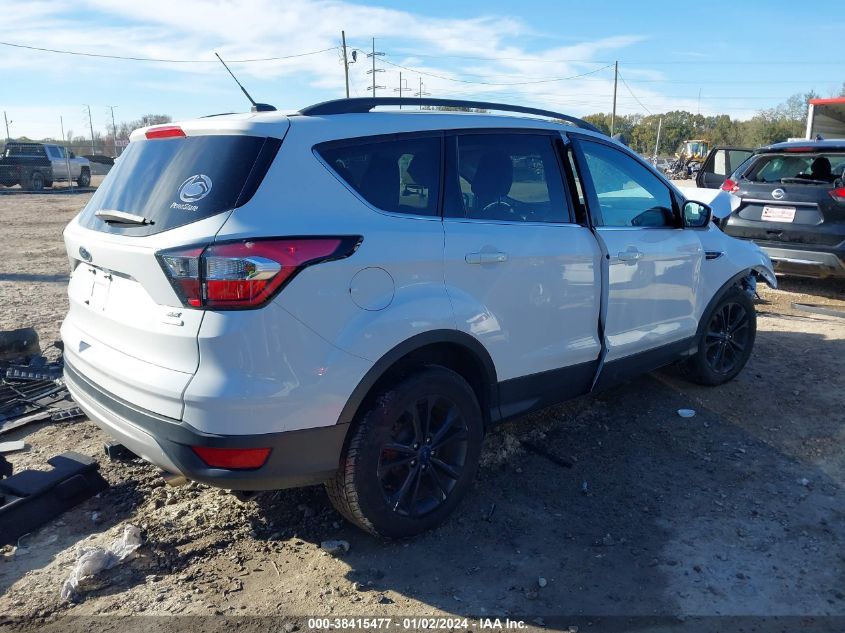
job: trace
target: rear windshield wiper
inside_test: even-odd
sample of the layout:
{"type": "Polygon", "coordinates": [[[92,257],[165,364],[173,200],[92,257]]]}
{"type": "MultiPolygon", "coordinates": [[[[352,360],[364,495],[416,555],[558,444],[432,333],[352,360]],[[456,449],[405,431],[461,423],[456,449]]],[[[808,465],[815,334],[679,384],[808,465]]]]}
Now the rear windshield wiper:
{"type": "Polygon", "coordinates": [[[152,221],[139,215],[117,210],[112,210],[102,209],[95,213],[96,217],[108,223],[142,225],[154,224],[152,221]]]}

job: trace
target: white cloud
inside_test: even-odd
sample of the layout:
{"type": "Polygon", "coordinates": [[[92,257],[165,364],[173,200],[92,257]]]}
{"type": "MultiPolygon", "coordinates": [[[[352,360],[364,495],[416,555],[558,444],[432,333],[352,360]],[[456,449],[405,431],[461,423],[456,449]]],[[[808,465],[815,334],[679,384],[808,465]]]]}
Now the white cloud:
{"type": "MultiPolygon", "coordinates": [[[[419,74],[385,63],[389,62],[422,71],[425,90],[435,96],[508,100],[580,114],[611,109],[612,73],[608,68],[578,79],[551,82],[543,80],[580,75],[601,68],[597,61],[615,59],[623,50],[644,40],[643,35],[631,34],[560,45],[546,33],[539,33],[519,18],[493,15],[462,19],[432,17],[420,11],[391,9],[337,0],[248,0],[211,2],[200,0],[151,0],[117,3],[110,0],[79,0],[71,5],[49,0],[25,3],[0,2],[0,39],[43,47],[142,57],[214,60],[213,50],[230,60],[278,56],[339,46],[340,31],[344,28],[352,45],[364,49],[373,35],[379,48],[390,54],[378,61],[385,71],[377,74],[378,83],[388,88],[380,93],[393,95],[401,71],[413,92],[418,89],[419,74]],[[488,85],[457,80],[494,84],[530,82],[523,85],[488,85]]],[[[75,72],[81,82],[94,76],[103,81],[117,81],[134,87],[165,86],[173,78],[189,73],[197,79],[181,92],[214,101],[227,78],[216,64],[156,64],[123,62],[40,53],[4,47],[0,63],[0,72],[40,72],[45,80],[75,72]]],[[[322,99],[342,96],[344,81],[338,50],[280,61],[233,65],[233,69],[247,86],[266,84],[302,87],[275,104],[282,108],[303,106],[315,96],[322,99]]],[[[637,97],[652,110],[698,107],[695,103],[663,97],[659,91],[636,85],[637,97]]],[[[369,61],[362,54],[351,68],[352,95],[367,96],[369,61]]],[[[620,84],[619,113],[643,112],[620,84]]],[[[659,79],[663,74],[649,69],[625,70],[630,79],[659,79]]],[[[163,96],[181,91],[175,84],[163,96]]]]}

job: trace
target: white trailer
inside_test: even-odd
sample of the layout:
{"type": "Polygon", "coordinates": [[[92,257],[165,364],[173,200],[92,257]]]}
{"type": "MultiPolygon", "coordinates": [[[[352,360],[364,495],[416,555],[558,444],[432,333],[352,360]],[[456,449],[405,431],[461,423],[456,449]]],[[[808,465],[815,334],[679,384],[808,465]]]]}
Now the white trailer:
{"type": "Polygon", "coordinates": [[[836,98],[823,98],[811,99],[809,103],[806,138],[812,140],[820,136],[825,139],[845,139],[845,96],[836,98]]]}

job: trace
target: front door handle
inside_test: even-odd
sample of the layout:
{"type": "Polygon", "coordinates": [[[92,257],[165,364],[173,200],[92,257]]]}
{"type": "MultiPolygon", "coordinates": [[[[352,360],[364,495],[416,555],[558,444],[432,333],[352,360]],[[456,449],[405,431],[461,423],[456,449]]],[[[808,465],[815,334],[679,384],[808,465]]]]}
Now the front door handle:
{"type": "Polygon", "coordinates": [[[623,262],[635,262],[642,257],[642,253],[636,249],[633,248],[622,252],[619,252],[617,255],[618,259],[623,262]]]}
{"type": "Polygon", "coordinates": [[[501,252],[474,252],[466,254],[465,261],[470,264],[477,264],[500,263],[507,261],[508,258],[507,253],[501,252]]]}

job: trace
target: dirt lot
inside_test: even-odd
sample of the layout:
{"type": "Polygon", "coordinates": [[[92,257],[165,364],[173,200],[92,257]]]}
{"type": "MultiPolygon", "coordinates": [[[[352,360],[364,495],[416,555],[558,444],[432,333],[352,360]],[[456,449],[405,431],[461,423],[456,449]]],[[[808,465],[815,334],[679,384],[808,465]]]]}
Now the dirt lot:
{"type": "MultiPolygon", "coordinates": [[[[0,556],[0,614],[52,622],[52,630],[84,629],[91,621],[54,622],[62,615],[193,614],[383,616],[442,613],[468,616],[505,615],[562,627],[556,616],[625,617],[615,630],[627,629],[633,616],[670,616],[680,623],[701,616],[845,616],[845,320],[795,311],[792,302],[823,303],[845,310],[845,283],[782,280],[782,291],[761,290],[757,347],[748,367],[733,383],[714,390],[693,386],[661,371],[606,392],[559,406],[497,429],[487,440],[483,467],[472,494],[446,526],[410,542],[380,542],[345,524],[332,509],[321,487],[266,494],[245,505],[230,495],[200,485],[166,488],[154,468],[141,462],[100,463],[112,488],[46,525],[0,556]],[[143,529],[144,543],[139,555],[87,583],[76,604],[61,604],[58,593],[72,566],[78,546],[106,545],[130,523],[143,529]],[[347,539],[351,551],[336,558],[320,549],[321,540],[347,539]],[[572,469],[522,447],[522,439],[542,445],[551,456],[574,460],[572,469]],[[679,418],[678,408],[695,408],[695,418],[679,418]]],[[[0,196],[0,329],[35,325],[45,345],[57,338],[66,303],[67,262],[61,240],[61,229],[88,197],[53,195],[0,196]]],[[[25,438],[31,449],[11,456],[16,469],[42,464],[49,457],[69,448],[99,457],[105,435],[89,422],[31,426],[5,439],[25,438]]],[[[198,631],[206,620],[184,619],[181,626],[198,631]]]]}

